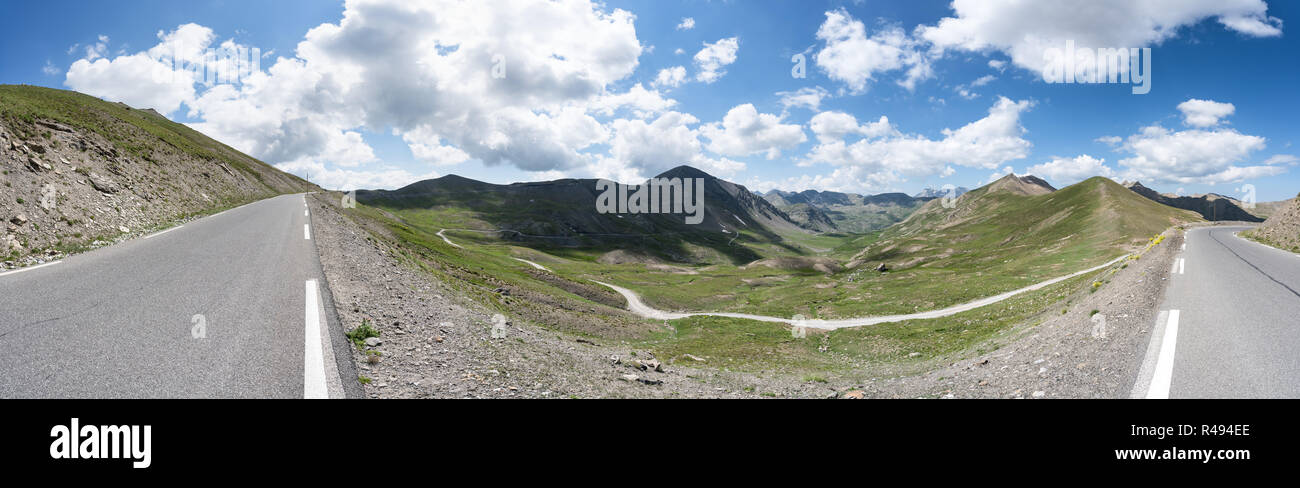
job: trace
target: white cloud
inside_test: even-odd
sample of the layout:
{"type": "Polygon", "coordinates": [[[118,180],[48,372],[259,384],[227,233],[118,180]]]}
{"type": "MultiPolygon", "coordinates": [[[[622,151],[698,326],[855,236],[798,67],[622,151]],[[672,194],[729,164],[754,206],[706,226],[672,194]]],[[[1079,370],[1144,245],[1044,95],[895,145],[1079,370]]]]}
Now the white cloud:
{"type": "Polygon", "coordinates": [[[781,150],[790,148],[808,140],[800,125],[794,124],[781,124],[781,117],[771,114],[759,113],[752,104],[741,104],[730,109],[721,123],[714,123],[702,126],[699,133],[710,140],[708,149],[715,153],[730,156],[746,156],[763,153],[769,160],[779,157],[781,150]]]}
{"type": "Polygon", "coordinates": [[[989,110],[987,116],[957,129],[944,129],[942,139],[933,139],[920,135],[900,134],[885,117],[874,123],[851,130],[857,123],[845,114],[820,114],[813,120],[814,132],[818,134],[819,144],[810,151],[800,165],[825,164],[855,169],[840,176],[862,177],[874,187],[902,181],[907,177],[920,177],[942,173],[951,165],[992,169],[1010,161],[1025,158],[1032,144],[1023,138],[1024,129],[1020,124],[1020,114],[1032,106],[1031,102],[1000,98],[989,110]],[[832,137],[840,133],[863,136],[855,142],[832,137]]]}
{"type": "Polygon", "coordinates": [[[414,174],[400,168],[382,168],[366,171],[327,168],[323,163],[304,159],[274,165],[278,169],[303,176],[309,176],[312,182],[326,189],[346,190],[365,189],[396,189],[415,182],[440,176],[436,171],[423,174],[414,174]]]}
{"type": "Polygon", "coordinates": [[[1234,113],[1236,107],[1230,103],[1223,103],[1210,100],[1190,99],[1179,104],[1177,108],[1184,115],[1184,123],[1190,126],[1203,128],[1218,125],[1222,119],[1234,113]]]}
{"type": "Polygon", "coordinates": [[[1112,147],[1116,147],[1123,142],[1123,138],[1116,136],[1103,136],[1094,140],[1112,147]]]}
{"type": "Polygon", "coordinates": [[[63,71],[57,67],[53,65],[51,61],[47,59],[44,64],[42,68],[42,73],[48,76],[55,76],[63,73],[63,71]]]}
{"type": "Polygon", "coordinates": [[[919,45],[898,26],[884,27],[868,38],[865,25],[843,9],[825,12],[826,19],[815,34],[824,44],[823,48],[814,55],[814,62],[832,79],[843,83],[854,93],[863,93],[878,73],[900,70],[906,70],[904,77],[898,84],[910,90],[915,88],[918,82],[934,76],[929,61],[919,49],[919,45]]]}
{"type": "Polygon", "coordinates": [[[195,94],[194,83],[187,73],[173,73],[170,65],[162,63],[142,53],[121,56],[111,60],[102,58],[91,61],[87,58],[79,59],[72,64],[66,75],[64,84],[73,90],[117,102],[122,102],[137,108],[153,108],[163,114],[175,112],[182,104],[193,100],[195,94]]]}
{"type": "Polygon", "coordinates": [[[933,45],[937,52],[954,49],[976,52],[1003,52],[1016,66],[1039,73],[1045,66],[1044,53],[1047,48],[1063,48],[1067,40],[1073,40],[1079,48],[1149,47],[1177,35],[1180,29],[1213,17],[1229,29],[1249,36],[1276,36],[1281,34],[1281,20],[1267,16],[1267,6],[1263,0],[1216,0],[1175,2],[1152,0],[1093,0],[1085,2],[1025,2],[1017,0],[955,0],[952,4],[953,16],[942,19],[935,25],[917,27],[916,34],[933,45]]]}
{"type": "Polygon", "coordinates": [[[1286,172],[1285,168],[1265,164],[1245,165],[1250,154],[1266,147],[1263,137],[1242,134],[1230,129],[1172,131],[1157,125],[1143,128],[1140,132],[1127,138],[1121,148],[1133,155],[1118,162],[1126,168],[1123,178],[1133,180],[1148,180],[1160,183],[1197,184],[1217,184],[1280,174],[1286,172]]]}
{"type": "Polygon", "coordinates": [[[676,30],[692,30],[695,26],[695,21],[692,17],[687,17],[682,19],[680,23],[676,26],[676,30]]]}
{"type": "Polygon", "coordinates": [[[1094,176],[1114,177],[1115,173],[1113,169],[1105,165],[1105,160],[1087,155],[1079,155],[1073,158],[1055,158],[1050,161],[1029,167],[1025,170],[1029,174],[1041,177],[1053,183],[1058,187],[1063,187],[1094,176]]]}
{"type": "Polygon", "coordinates": [[[636,170],[633,174],[656,174],[695,159],[700,152],[701,146],[696,131],[689,126],[700,122],[693,115],[676,112],[667,112],[648,124],[645,120],[619,119],[612,122],[614,133],[611,143],[610,154],[613,159],[606,164],[618,164],[636,170]]]}
{"type": "Polygon", "coordinates": [[[698,81],[710,84],[716,81],[726,74],[724,67],[736,62],[739,45],[737,37],[719,39],[716,43],[704,43],[704,47],[694,57],[694,62],[698,70],[696,77],[698,81]]]}
{"type": "Polygon", "coordinates": [[[632,74],[644,49],[636,35],[631,13],[581,0],[542,2],[504,0],[489,10],[470,2],[410,2],[372,0],[347,3],[341,22],[313,27],[297,47],[294,58],[278,58],[269,69],[239,86],[210,90],[197,100],[192,115],[204,119],[204,128],[223,140],[239,141],[250,153],[275,161],[291,161],[303,156],[341,161],[321,152],[322,143],[350,130],[392,131],[404,137],[418,159],[449,164],[467,157],[488,165],[509,164],[527,171],[561,170],[589,165],[593,157],[583,151],[608,137],[608,132],[591,114],[610,116],[625,108],[640,116],[661,112],[676,103],[639,84],[623,92],[611,91],[611,84],[632,74]]]}
{"type": "Polygon", "coordinates": [[[443,145],[441,137],[428,126],[422,126],[400,135],[417,160],[438,166],[455,165],[470,159],[468,154],[455,147],[443,145]]]}
{"type": "Polygon", "coordinates": [[[676,55],[680,55],[685,54],[685,50],[681,48],[678,48],[674,50],[674,54],[676,55]]]}
{"type": "Polygon", "coordinates": [[[776,92],[785,111],[792,107],[802,107],[816,112],[820,110],[820,105],[823,100],[831,96],[829,92],[820,86],[815,87],[804,87],[792,92],[788,91],[776,92]]]}
{"type": "Polygon", "coordinates": [[[673,67],[661,69],[658,73],[652,86],[661,87],[675,87],[679,86],[685,82],[687,76],[686,69],[682,66],[673,66],[673,67]]]}
{"type": "Polygon", "coordinates": [[[676,105],[676,100],[666,98],[657,90],[645,88],[642,84],[638,83],[625,92],[621,93],[607,93],[598,97],[586,104],[586,108],[595,113],[608,116],[614,114],[619,108],[628,108],[639,117],[644,118],[660,113],[676,105]]]}
{"type": "Polygon", "coordinates": [[[887,117],[882,115],[877,121],[859,125],[856,118],[851,114],[835,111],[820,112],[809,120],[809,126],[820,142],[831,142],[838,141],[849,135],[859,135],[868,138],[890,137],[902,136],[889,121],[887,117]]]}

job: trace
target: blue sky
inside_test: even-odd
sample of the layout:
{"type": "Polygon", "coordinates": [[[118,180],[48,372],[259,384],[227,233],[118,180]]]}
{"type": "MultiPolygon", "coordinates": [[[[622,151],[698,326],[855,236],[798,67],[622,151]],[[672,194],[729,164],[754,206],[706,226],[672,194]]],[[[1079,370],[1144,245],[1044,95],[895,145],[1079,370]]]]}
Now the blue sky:
{"type": "Polygon", "coordinates": [[[1133,1],[1043,2],[1024,8],[1005,1],[818,2],[570,1],[541,5],[519,0],[472,4],[369,1],[352,2],[14,2],[6,7],[13,20],[0,43],[0,81],[72,89],[138,106],[149,105],[264,160],[332,187],[396,187],[430,176],[457,174],[493,182],[596,176],[632,181],[685,162],[756,189],[831,189],[856,192],[917,191],[927,186],[977,186],[1006,171],[1037,174],[1060,186],[1097,173],[1120,180],[1136,177],[1160,191],[1242,195],[1243,184],[1253,185],[1260,202],[1288,198],[1300,191],[1294,124],[1300,68],[1287,22],[1300,17],[1295,3],[1228,0],[1154,9],[1133,1]],[[1065,39],[1090,48],[1151,47],[1151,91],[1137,96],[1127,84],[1048,84],[1040,72],[1045,48],[1064,47],[1065,39]],[[140,71],[182,40],[187,47],[214,49],[226,42],[262,50],[259,73],[226,85],[156,80],[140,71]],[[806,78],[792,77],[793,56],[804,55],[806,78]],[[801,89],[818,103],[791,104],[801,89]]]}

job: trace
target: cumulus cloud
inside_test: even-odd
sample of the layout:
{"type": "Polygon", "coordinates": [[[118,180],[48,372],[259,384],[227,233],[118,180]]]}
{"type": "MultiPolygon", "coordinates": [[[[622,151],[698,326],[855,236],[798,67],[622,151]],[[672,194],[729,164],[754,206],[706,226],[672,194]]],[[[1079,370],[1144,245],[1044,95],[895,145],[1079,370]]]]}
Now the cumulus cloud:
{"type": "Polygon", "coordinates": [[[727,73],[723,68],[735,62],[737,58],[737,52],[739,48],[739,42],[737,37],[721,39],[712,44],[704,42],[704,47],[694,57],[694,62],[698,70],[696,79],[707,84],[711,84],[727,73]]]}
{"type": "Polygon", "coordinates": [[[822,47],[814,56],[814,61],[831,79],[844,83],[852,93],[863,93],[879,73],[904,70],[903,78],[898,84],[910,90],[915,88],[917,83],[934,75],[929,60],[920,49],[920,45],[898,26],[884,26],[869,37],[864,23],[854,18],[844,9],[825,12],[826,19],[816,33],[816,38],[824,43],[822,47]]]}
{"type": "Polygon", "coordinates": [[[944,129],[942,138],[933,139],[920,135],[901,133],[884,117],[874,123],[859,126],[851,115],[838,113],[819,114],[811,123],[819,142],[806,156],[800,165],[828,164],[852,171],[839,171],[839,177],[862,177],[867,188],[877,188],[902,181],[909,177],[920,177],[942,173],[951,165],[993,169],[1009,161],[1021,159],[1027,156],[1032,143],[1023,138],[1024,129],[1020,124],[1020,115],[1033,105],[1028,101],[1015,101],[1002,97],[989,110],[987,116],[956,129],[944,129]],[[844,140],[834,136],[845,134],[844,140]],[[855,142],[849,136],[859,137],[855,142]]]}
{"type": "Polygon", "coordinates": [[[1172,131],[1158,125],[1146,127],[1125,140],[1121,148],[1132,156],[1119,160],[1119,164],[1126,168],[1124,179],[1150,181],[1159,183],[1202,184],[1212,185],[1281,174],[1287,169],[1273,164],[1249,164],[1248,159],[1251,154],[1264,148],[1266,140],[1262,137],[1243,134],[1231,129],[1172,131]]]}
{"type": "Polygon", "coordinates": [[[1183,115],[1185,124],[1195,127],[1208,127],[1218,125],[1222,119],[1234,113],[1236,107],[1230,103],[1223,103],[1210,100],[1190,99],[1179,104],[1177,108],[1183,115]]]}
{"type": "MultiPolygon", "coordinates": [[[[196,128],[243,151],[286,168],[308,168],[322,163],[331,172],[313,171],[313,177],[326,174],[359,178],[365,166],[394,179],[404,174],[382,165],[361,134],[390,132],[400,137],[417,160],[432,165],[450,165],[474,159],[488,166],[506,164],[541,174],[615,165],[634,172],[647,160],[625,143],[620,154],[642,158],[627,160],[601,153],[620,127],[610,117],[662,118],[677,103],[659,92],[660,85],[625,84],[646,49],[637,38],[632,13],[588,0],[504,0],[490,10],[471,2],[437,1],[357,0],[346,2],[341,21],[310,28],[291,55],[268,60],[266,69],[252,69],[240,83],[209,86],[185,72],[166,72],[166,52],[212,49],[217,37],[206,27],[190,24],[159,34],[161,44],[150,51],[107,59],[102,57],[78,60],[69,71],[67,85],[78,90],[167,113],[186,105],[196,128]],[[154,74],[161,72],[172,82],[158,83],[154,74]]],[[[738,41],[734,38],[707,45],[696,60],[708,79],[714,81],[735,58],[738,41]]],[[[662,87],[685,81],[685,67],[669,69],[662,87]]],[[[697,149],[676,164],[705,157],[697,149]]],[[[728,167],[730,163],[716,159],[702,162],[728,167]]]]}
{"type": "Polygon", "coordinates": [[[682,66],[673,66],[673,67],[661,69],[657,75],[653,85],[657,87],[676,87],[682,85],[686,80],[687,76],[686,69],[682,66]]]}
{"type": "Polygon", "coordinates": [[[794,91],[787,91],[777,92],[776,96],[780,97],[780,102],[785,111],[793,107],[802,107],[816,112],[820,110],[820,105],[823,100],[831,96],[827,90],[819,86],[814,87],[804,87],[794,91]]]}
{"type": "MultiPolygon", "coordinates": [[[[701,145],[696,130],[689,127],[700,122],[693,115],[677,112],[668,112],[648,123],[644,120],[628,119],[619,119],[612,122],[614,134],[610,143],[610,155],[617,161],[636,170],[642,170],[649,174],[656,174],[694,159],[700,153],[701,145]]],[[[632,174],[643,174],[633,170],[632,174]]]]}
{"type": "Polygon", "coordinates": [[[781,150],[791,148],[808,140],[800,125],[794,124],[781,124],[781,117],[771,114],[759,113],[752,104],[741,104],[730,109],[721,122],[705,125],[700,130],[701,134],[710,140],[708,150],[718,154],[737,157],[758,154],[765,154],[767,159],[774,159],[780,155],[781,150]]]}
{"type": "Polygon", "coordinates": [[[951,49],[975,52],[1003,52],[1016,65],[1031,71],[1040,72],[1045,68],[1044,51],[1049,48],[1063,48],[1066,40],[1073,40],[1079,48],[1148,47],[1175,36],[1180,29],[1213,18],[1230,30],[1250,36],[1265,37],[1281,35],[1281,21],[1267,15],[1267,4],[1262,0],[1225,0],[1180,2],[1119,0],[1096,0],[1084,2],[1024,2],[1017,0],[955,0],[952,4],[953,16],[942,19],[935,25],[917,27],[916,34],[931,44],[936,53],[951,49]]]}
{"type": "Polygon", "coordinates": [[[1293,156],[1282,154],[1275,155],[1261,162],[1252,162],[1252,155],[1266,147],[1266,138],[1241,133],[1229,128],[1215,126],[1226,116],[1236,110],[1231,104],[1192,99],[1177,105],[1191,129],[1180,131],[1171,130],[1157,124],[1146,127],[1119,142],[1113,137],[1103,139],[1115,145],[1116,150],[1130,154],[1119,161],[1125,179],[1171,184],[1196,184],[1215,185],[1283,174],[1296,161],[1293,156]]]}
{"type": "Polygon", "coordinates": [[[823,142],[832,142],[840,140],[849,135],[858,135],[870,138],[901,135],[898,131],[889,121],[887,117],[882,115],[877,121],[859,125],[856,117],[847,113],[835,111],[820,112],[809,120],[809,126],[819,140],[823,142]]]}
{"type": "Polygon", "coordinates": [[[99,42],[88,46],[84,57],[74,62],[66,73],[64,84],[73,90],[140,108],[152,108],[163,114],[172,114],[183,104],[192,102],[195,97],[195,84],[202,80],[203,74],[187,70],[172,61],[176,59],[186,60],[201,59],[200,53],[209,47],[215,37],[211,29],[192,23],[178,26],[175,30],[167,32],[159,31],[157,35],[160,42],[148,51],[119,56],[112,59],[106,58],[108,37],[99,35],[99,42]]]}
{"type": "Polygon", "coordinates": [[[692,30],[695,26],[695,21],[692,17],[687,17],[682,19],[680,23],[676,26],[676,30],[692,30]]]}
{"type": "Polygon", "coordinates": [[[1099,158],[1095,158],[1089,155],[1079,155],[1073,158],[1054,158],[1047,162],[1031,166],[1025,171],[1029,174],[1041,177],[1053,183],[1058,187],[1062,187],[1096,176],[1111,177],[1115,176],[1115,171],[1104,164],[1106,160],[1099,158]]]}

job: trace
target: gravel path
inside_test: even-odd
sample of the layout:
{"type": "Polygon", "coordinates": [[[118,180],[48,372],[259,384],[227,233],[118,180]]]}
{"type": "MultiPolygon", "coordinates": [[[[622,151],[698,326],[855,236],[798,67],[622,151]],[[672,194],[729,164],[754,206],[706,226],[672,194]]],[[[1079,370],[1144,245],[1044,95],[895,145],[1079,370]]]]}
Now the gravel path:
{"type": "Polygon", "coordinates": [[[736,318],[767,322],[785,323],[797,326],[819,329],[830,330],[920,319],[930,319],[944,317],[971,310],[1003,301],[1019,294],[1040,289],[1065,280],[1106,268],[1129,256],[1125,255],[1104,264],[1015,290],[938,310],[898,315],[858,317],[832,320],[820,319],[794,320],[787,318],[739,313],[719,312],[672,312],[655,309],[645,304],[632,290],[599,281],[592,281],[610,288],[622,295],[627,300],[629,310],[642,317],[659,320],[672,320],[695,316],[710,316],[736,318]]]}

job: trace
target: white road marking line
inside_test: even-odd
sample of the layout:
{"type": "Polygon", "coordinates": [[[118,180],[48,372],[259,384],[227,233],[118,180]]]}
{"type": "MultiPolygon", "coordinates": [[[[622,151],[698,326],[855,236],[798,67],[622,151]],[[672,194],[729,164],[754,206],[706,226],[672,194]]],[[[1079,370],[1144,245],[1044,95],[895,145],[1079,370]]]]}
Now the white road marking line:
{"type": "Polygon", "coordinates": [[[1184,251],[1185,251],[1187,246],[1186,242],[1184,242],[1181,246],[1181,250],[1184,251]]]}
{"type": "Polygon", "coordinates": [[[58,260],[60,261],[55,261],[38,265],[26,267],[2,273],[0,273],[0,276],[12,275],[44,267],[58,264],[62,262],[62,260],[58,260]]]}
{"type": "Polygon", "coordinates": [[[1178,330],[1179,310],[1169,310],[1168,319],[1154,373],[1146,398],[1151,399],[1165,399],[1169,397],[1178,330]]]}
{"type": "Polygon", "coordinates": [[[309,224],[304,224],[304,236],[305,240],[309,240],[311,239],[311,235],[310,231],[309,224]]]}
{"type": "Polygon", "coordinates": [[[183,227],[184,225],[173,227],[165,230],[148,235],[142,239],[149,239],[183,227]]]}
{"type": "Polygon", "coordinates": [[[1184,274],[1185,270],[1185,259],[1183,258],[1179,258],[1178,263],[1178,274],[1184,274]]]}
{"type": "Polygon", "coordinates": [[[326,381],[325,366],[322,348],[317,284],[316,280],[307,280],[305,287],[305,326],[304,359],[304,398],[310,399],[317,398],[321,399],[328,398],[328,390],[326,381]]]}
{"type": "Polygon", "coordinates": [[[304,212],[304,216],[309,216],[309,210],[305,209],[304,212]]]}

